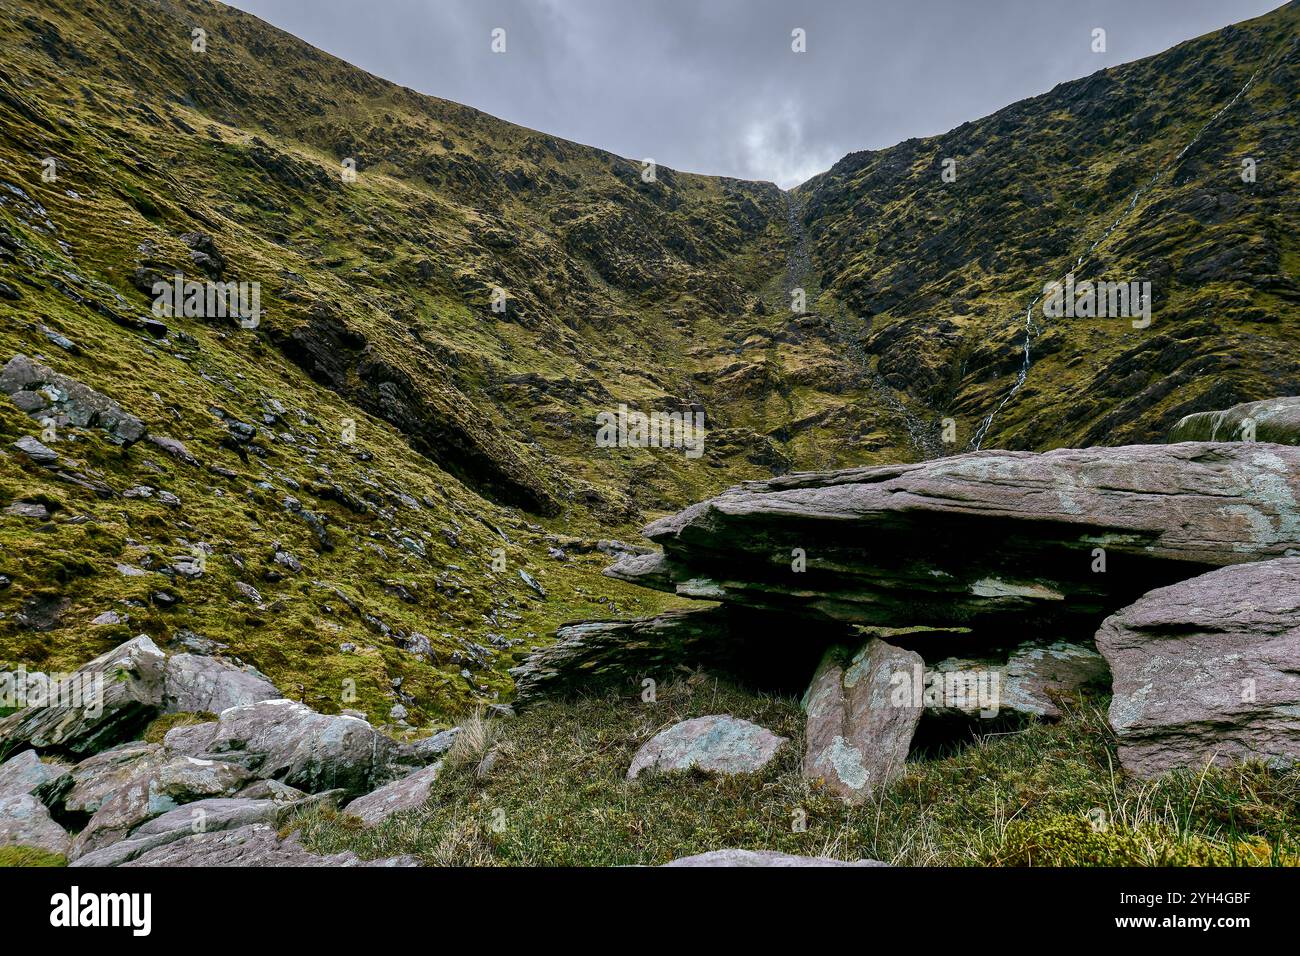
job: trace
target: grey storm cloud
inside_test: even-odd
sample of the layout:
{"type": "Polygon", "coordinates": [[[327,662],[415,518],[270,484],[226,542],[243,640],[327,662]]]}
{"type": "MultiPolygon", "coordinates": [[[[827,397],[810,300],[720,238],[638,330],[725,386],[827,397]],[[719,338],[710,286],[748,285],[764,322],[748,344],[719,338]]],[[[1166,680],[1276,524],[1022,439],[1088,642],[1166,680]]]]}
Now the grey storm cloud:
{"type": "Polygon", "coordinates": [[[394,82],[557,136],[678,169],[796,185],[852,151],[889,146],[911,137],[937,134],[1073,78],[1164,50],[1178,42],[1266,12],[1277,0],[674,0],[237,0],[235,5],[341,58],[394,82]],[[490,36],[495,28],[505,29],[506,52],[492,53],[490,36]],[[806,31],[806,53],[792,51],[792,30],[806,31]],[[1093,52],[1093,30],[1106,30],[1106,52],[1093,52]]]}

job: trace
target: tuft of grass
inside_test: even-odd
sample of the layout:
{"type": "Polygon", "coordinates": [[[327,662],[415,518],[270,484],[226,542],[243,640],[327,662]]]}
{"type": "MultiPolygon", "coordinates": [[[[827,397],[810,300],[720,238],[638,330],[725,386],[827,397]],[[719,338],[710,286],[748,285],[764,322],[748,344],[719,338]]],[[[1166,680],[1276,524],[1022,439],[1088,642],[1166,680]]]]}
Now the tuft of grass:
{"type": "Polygon", "coordinates": [[[1102,699],[1069,704],[1062,721],[955,740],[932,757],[910,761],[903,776],[867,805],[850,809],[800,775],[804,719],[795,700],[756,694],[699,674],[661,687],[655,704],[642,703],[636,688],[538,705],[513,720],[472,723],[461,757],[450,758],[425,807],[399,814],[373,829],[347,825],[337,814],[314,812],[295,821],[307,844],[322,853],[350,849],[365,857],[411,852],[430,865],[657,865],[682,856],[733,846],[853,860],[870,857],[898,865],[1058,865],[1070,861],[1136,865],[1295,864],[1300,823],[1300,769],[1283,772],[1253,766],[1174,775],[1146,785],[1120,778],[1102,699]],[[742,777],[686,772],[624,780],[635,751],[661,729],[692,716],[729,713],[767,727],[790,741],[761,773],[742,777]],[[477,773],[485,754],[497,753],[490,775],[477,773]],[[1107,820],[1109,835],[1097,838],[1091,820],[1107,820]]]}
{"type": "Polygon", "coordinates": [[[0,867],[63,867],[67,865],[67,859],[62,854],[54,854],[44,850],[23,846],[0,847],[0,867]]]}
{"type": "Polygon", "coordinates": [[[202,712],[196,713],[186,713],[163,714],[152,721],[145,729],[142,735],[144,741],[150,743],[162,743],[165,736],[171,729],[203,723],[215,720],[217,715],[202,712]]]}

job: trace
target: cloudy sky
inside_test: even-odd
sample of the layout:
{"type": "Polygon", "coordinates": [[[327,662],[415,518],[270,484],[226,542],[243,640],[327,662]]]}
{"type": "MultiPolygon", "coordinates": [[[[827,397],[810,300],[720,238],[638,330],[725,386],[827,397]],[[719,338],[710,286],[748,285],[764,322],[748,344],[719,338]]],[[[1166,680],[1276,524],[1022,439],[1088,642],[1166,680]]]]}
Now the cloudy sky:
{"type": "Polygon", "coordinates": [[[913,136],[932,135],[1098,69],[1156,53],[1181,41],[1279,7],[1280,0],[498,0],[230,0],[234,5],[382,77],[535,129],[669,167],[795,185],[854,150],[888,146],[913,136]],[[492,31],[505,29],[505,53],[492,52],[492,31]],[[1105,29],[1105,52],[1092,51],[1095,28],[1105,29]],[[806,53],[791,50],[795,29],[804,30],[806,53]]]}

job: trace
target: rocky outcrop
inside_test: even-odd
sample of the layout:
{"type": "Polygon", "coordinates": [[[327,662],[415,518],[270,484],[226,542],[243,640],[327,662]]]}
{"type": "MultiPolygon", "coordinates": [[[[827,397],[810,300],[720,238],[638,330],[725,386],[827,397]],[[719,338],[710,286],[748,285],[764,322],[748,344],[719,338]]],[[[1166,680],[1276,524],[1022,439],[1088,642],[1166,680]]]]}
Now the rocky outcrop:
{"type": "Polygon", "coordinates": [[[888,865],[879,861],[867,859],[848,862],[825,857],[800,856],[765,850],[757,851],[737,849],[723,849],[678,859],[667,863],[664,867],[876,867],[888,865]]]}
{"type": "Polygon", "coordinates": [[[1289,396],[1239,404],[1225,410],[1198,412],[1184,417],[1170,430],[1169,442],[1208,441],[1248,441],[1300,445],[1300,397],[1289,396]]]}
{"type": "Polygon", "coordinates": [[[753,773],[762,769],[788,741],[758,725],[726,715],[711,715],[684,721],[662,731],[638,750],[627,773],[627,779],[634,780],[643,772],[663,772],[696,769],[725,774],[753,773]]]}
{"type": "Polygon", "coordinates": [[[120,841],[149,820],[164,815],[180,806],[209,798],[233,796],[253,778],[250,771],[236,764],[178,756],[170,759],[133,777],[104,800],[75,841],[70,856],[74,859],[89,852],[120,841]]]}
{"type": "Polygon", "coordinates": [[[22,354],[15,354],[0,371],[0,389],[21,409],[32,417],[41,420],[52,419],[56,428],[72,427],[103,429],[111,441],[120,445],[130,445],[144,437],[146,429],[144,423],[105,395],[22,354]]]}
{"type": "Polygon", "coordinates": [[[1198,769],[1209,763],[1233,763],[1251,759],[1286,767],[1300,759],[1300,557],[1296,557],[1223,568],[1150,593],[1105,620],[1095,638],[1113,673],[1113,697],[1108,718],[1118,737],[1120,760],[1126,770],[1147,778],[1178,767],[1198,769]]]}
{"type": "Polygon", "coordinates": [[[12,748],[27,745],[42,751],[90,754],[130,737],[156,715],[162,704],[165,656],[149,637],[141,635],[88,663],[61,682],[49,706],[30,706],[0,720],[0,747],[12,748]]]}
{"type": "Polygon", "coordinates": [[[364,720],[353,716],[319,714],[304,705],[285,699],[275,699],[225,710],[217,721],[172,729],[163,740],[169,752],[207,760],[240,764],[261,778],[272,778],[311,793],[337,788],[357,796],[384,782],[397,746],[364,720]]]}
{"type": "Polygon", "coordinates": [[[1188,443],[1046,452],[975,452],[926,462],[794,475],[744,484],[648,526],[643,533],[664,547],[660,557],[622,559],[605,572],[611,576],[685,596],[830,620],[893,626],[928,625],[1039,624],[1090,632],[1102,616],[1131,602],[1143,592],[1218,566],[1281,556],[1300,545],[1300,450],[1286,445],[1188,443]]]}
{"type": "Polygon", "coordinates": [[[260,824],[278,825],[291,815],[295,804],[272,800],[212,798],[200,800],[177,807],[152,819],[137,828],[130,837],[75,857],[71,865],[80,866],[110,867],[123,865],[153,850],[190,837],[197,833],[210,834],[260,824]]]}
{"type": "Polygon", "coordinates": [[[924,705],[914,694],[914,674],[924,666],[921,656],[874,638],[850,657],[842,647],[829,650],[816,673],[802,703],[807,715],[806,749],[803,764],[803,776],[826,786],[848,804],[860,804],[901,774],[924,705]]]}

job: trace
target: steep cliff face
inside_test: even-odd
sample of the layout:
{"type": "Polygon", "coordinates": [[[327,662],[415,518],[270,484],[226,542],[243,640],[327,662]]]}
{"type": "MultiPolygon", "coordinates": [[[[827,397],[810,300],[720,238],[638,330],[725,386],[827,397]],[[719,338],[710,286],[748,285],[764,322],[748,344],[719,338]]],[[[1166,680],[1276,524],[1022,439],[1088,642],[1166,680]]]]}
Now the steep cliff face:
{"type": "Polygon", "coordinates": [[[842,309],[862,319],[862,345],[883,378],[929,414],[953,418],[960,448],[972,445],[1031,449],[1160,440],[1180,415],[1295,391],[1300,385],[1300,363],[1295,352],[1300,284],[1297,140],[1300,8],[1292,4],[1271,14],[1185,43],[1165,53],[1068,83],[945,134],[878,151],[852,154],[799,189],[822,294],[818,310],[842,309]],[[1151,325],[1142,329],[1121,318],[1047,318],[1038,301],[1044,286],[1073,272],[1077,280],[1151,282],[1151,325]]]}
{"type": "Polygon", "coordinates": [[[1148,439],[1183,413],[1297,390],[1295,7],[1057,89],[940,137],[850,156],[799,189],[674,172],[554,138],[380,80],[236,10],[202,0],[0,1],[0,364],[21,353],[132,415],[149,437],[124,441],[52,398],[0,400],[0,498],[17,505],[0,539],[0,659],[53,669],[77,663],[136,633],[218,639],[320,709],[407,707],[417,719],[509,690],[506,667],[568,620],[659,610],[673,602],[598,577],[608,539],[742,480],[800,470],[916,460],[963,448],[1019,381],[1028,301],[1151,187],[1077,271],[1082,278],[1151,278],[1156,307],[1148,329],[1112,319],[1033,321],[1027,377],[985,430],[984,446],[1035,447],[1148,439]],[[628,409],[699,414],[708,422],[704,450],[597,446],[596,415],[628,409]],[[153,313],[155,282],[257,283],[257,321],[153,313]],[[51,432],[31,403],[63,409],[51,432]],[[942,181],[943,158],[956,158],[956,181],[942,181]],[[1253,183],[1239,177],[1245,157],[1258,162],[1253,183]]]}

